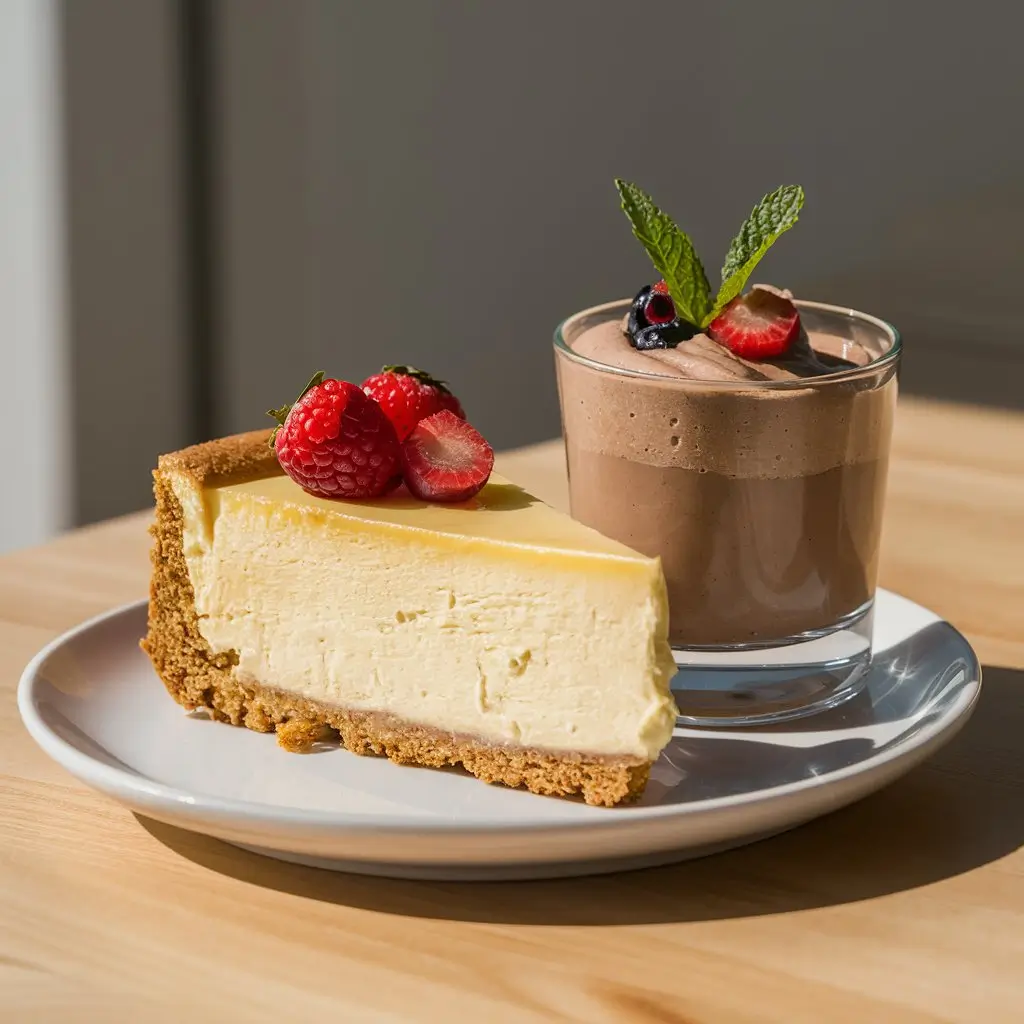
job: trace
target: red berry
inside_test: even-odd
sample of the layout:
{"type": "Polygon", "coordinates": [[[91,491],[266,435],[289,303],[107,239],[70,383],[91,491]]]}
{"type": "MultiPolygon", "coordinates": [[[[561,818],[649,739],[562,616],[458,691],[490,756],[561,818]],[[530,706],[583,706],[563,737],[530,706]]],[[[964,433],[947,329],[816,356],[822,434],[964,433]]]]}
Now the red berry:
{"type": "Polygon", "coordinates": [[[321,497],[359,499],[379,497],[396,486],[401,463],[400,445],[393,427],[379,406],[354,384],[333,379],[323,379],[322,373],[317,375],[294,405],[270,412],[281,424],[274,434],[273,443],[279,462],[286,473],[307,492],[321,497]]]}
{"type": "Polygon", "coordinates": [[[421,500],[454,502],[466,500],[476,494],[486,483],[493,469],[494,457],[491,447],[473,427],[448,409],[421,420],[401,447],[405,482],[410,492],[421,500]]]}
{"type": "Polygon", "coordinates": [[[669,289],[664,279],[661,279],[652,286],[652,294],[669,295],[669,289]]]}
{"type": "Polygon", "coordinates": [[[382,372],[371,376],[362,385],[363,391],[379,404],[394,426],[400,440],[404,440],[422,419],[444,409],[448,409],[464,419],[465,415],[460,404],[443,382],[422,371],[406,366],[385,366],[382,372]]]}
{"type": "Polygon", "coordinates": [[[800,319],[798,310],[791,301],[766,289],[754,288],[748,294],[734,298],[709,325],[708,332],[712,338],[742,358],[757,360],[776,358],[785,354],[800,335],[800,319]]]}
{"type": "Polygon", "coordinates": [[[450,411],[461,419],[465,420],[466,416],[461,404],[455,395],[449,391],[444,391],[440,396],[439,401],[442,409],[450,411]]]}

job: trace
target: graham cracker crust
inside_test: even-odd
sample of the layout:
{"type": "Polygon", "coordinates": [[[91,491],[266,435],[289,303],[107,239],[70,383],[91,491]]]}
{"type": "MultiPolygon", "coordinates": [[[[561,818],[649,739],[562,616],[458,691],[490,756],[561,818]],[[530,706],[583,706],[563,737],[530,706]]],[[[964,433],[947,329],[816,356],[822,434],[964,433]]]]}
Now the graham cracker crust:
{"type": "MultiPolygon", "coordinates": [[[[260,478],[283,475],[283,471],[269,442],[273,430],[265,429],[224,437],[160,456],[154,477],[158,482],[162,474],[172,472],[189,477],[198,485],[225,485],[260,478]]],[[[158,504],[157,514],[159,523],[160,508],[158,504]]]]}
{"type": "Polygon", "coordinates": [[[206,709],[214,719],[260,732],[276,732],[280,746],[294,753],[308,750],[318,740],[335,737],[354,754],[385,756],[395,763],[433,767],[460,767],[485,782],[525,788],[539,795],[580,796],[590,805],[611,806],[641,795],[652,764],[639,758],[594,755],[491,744],[475,738],[419,725],[390,714],[329,705],[283,692],[237,675],[237,652],[214,653],[200,633],[182,544],[183,512],[166,474],[187,475],[199,484],[239,482],[282,472],[267,442],[271,431],[259,431],[210,442],[161,457],[153,478],[157,517],[150,531],[154,539],[147,634],[140,644],[172,697],[187,710],[206,709]]]}

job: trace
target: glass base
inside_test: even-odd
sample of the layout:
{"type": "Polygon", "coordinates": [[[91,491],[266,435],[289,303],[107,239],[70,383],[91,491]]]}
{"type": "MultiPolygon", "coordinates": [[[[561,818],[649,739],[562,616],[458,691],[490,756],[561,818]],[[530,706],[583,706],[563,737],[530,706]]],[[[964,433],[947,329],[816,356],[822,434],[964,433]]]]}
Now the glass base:
{"type": "Polygon", "coordinates": [[[735,645],[712,648],[672,648],[679,671],[670,683],[679,710],[678,723],[687,726],[716,727],[762,726],[794,720],[831,709],[855,696],[862,688],[871,658],[873,600],[869,602],[831,627],[779,640],[767,645],[735,645]]]}

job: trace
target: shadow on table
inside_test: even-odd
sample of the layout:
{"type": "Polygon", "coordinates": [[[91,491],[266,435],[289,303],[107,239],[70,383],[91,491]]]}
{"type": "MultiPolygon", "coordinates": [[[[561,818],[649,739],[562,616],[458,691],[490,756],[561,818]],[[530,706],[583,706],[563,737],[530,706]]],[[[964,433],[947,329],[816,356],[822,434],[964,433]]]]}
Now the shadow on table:
{"type": "Polygon", "coordinates": [[[781,913],[860,901],[941,881],[1000,859],[1024,845],[1024,817],[1019,803],[1024,786],[1024,671],[986,667],[979,706],[964,731],[930,761],[879,794],[791,832],[735,851],[677,865],[615,875],[541,882],[459,883],[398,881],[342,874],[284,863],[241,851],[225,843],[139,817],[141,824],[160,842],[202,867],[248,883],[296,896],[395,915],[480,922],[540,925],[618,925],[720,919],[781,913]]]}

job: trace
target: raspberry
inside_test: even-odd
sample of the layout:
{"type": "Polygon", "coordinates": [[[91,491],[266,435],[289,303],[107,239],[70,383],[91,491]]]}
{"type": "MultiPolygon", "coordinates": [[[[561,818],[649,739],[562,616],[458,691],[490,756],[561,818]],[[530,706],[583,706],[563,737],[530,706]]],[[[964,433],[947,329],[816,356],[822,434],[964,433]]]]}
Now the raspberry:
{"type": "Polygon", "coordinates": [[[325,498],[364,499],[378,497],[396,485],[400,467],[400,447],[394,428],[379,406],[354,384],[324,377],[322,370],[312,380],[294,405],[269,412],[280,423],[271,439],[279,462],[286,473],[307,492],[325,498]]]}

